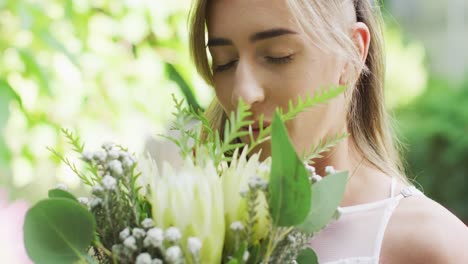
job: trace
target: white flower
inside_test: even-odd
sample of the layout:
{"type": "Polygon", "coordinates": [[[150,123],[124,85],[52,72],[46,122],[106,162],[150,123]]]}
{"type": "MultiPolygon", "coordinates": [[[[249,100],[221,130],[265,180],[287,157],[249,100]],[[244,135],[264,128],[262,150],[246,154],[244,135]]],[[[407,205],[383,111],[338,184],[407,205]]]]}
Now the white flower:
{"type": "Polygon", "coordinates": [[[84,151],[82,154],[82,159],[87,162],[90,162],[93,158],[93,153],[89,151],[84,151]]]}
{"type": "MultiPolygon", "coordinates": [[[[247,148],[244,148],[240,154],[238,150],[235,151],[232,161],[227,169],[223,171],[221,178],[223,186],[225,216],[226,224],[229,225],[236,221],[246,219],[248,216],[247,205],[246,192],[249,188],[249,183],[255,187],[266,188],[269,177],[269,173],[260,173],[270,167],[271,159],[267,159],[262,162],[259,161],[259,155],[255,154],[247,158],[247,148]],[[262,166],[264,168],[259,170],[262,166]]],[[[268,217],[269,213],[267,209],[267,201],[264,193],[259,191],[256,203],[257,221],[253,228],[253,233],[252,240],[257,241],[267,236],[269,229],[270,221],[268,217]]],[[[233,233],[228,229],[226,231],[226,248],[231,249],[234,247],[233,233]]]]}
{"type": "Polygon", "coordinates": [[[103,193],[104,192],[104,188],[103,190],[102,186],[98,185],[96,185],[92,187],[92,193],[95,195],[99,195],[103,193]]]}
{"type": "Polygon", "coordinates": [[[130,236],[126,238],[123,243],[125,247],[129,249],[134,251],[137,250],[136,240],[135,237],[131,236],[130,236]]]}
{"type": "Polygon", "coordinates": [[[151,263],[152,264],[163,264],[163,261],[159,259],[155,258],[157,259],[153,259],[151,263]]]}
{"type": "Polygon", "coordinates": [[[243,262],[247,262],[249,258],[250,255],[248,251],[246,250],[243,255],[243,262]]]}
{"type": "Polygon", "coordinates": [[[103,201],[101,198],[94,197],[96,198],[92,198],[90,202],[90,207],[93,208],[98,207],[96,206],[102,205],[103,201]]]}
{"type": "Polygon", "coordinates": [[[309,177],[310,179],[313,183],[318,182],[322,180],[322,177],[321,176],[317,174],[313,174],[313,175],[309,177]]]}
{"type": "Polygon", "coordinates": [[[115,189],[117,185],[117,181],[114,177],[107,175],[102,179],[102,183],[104,187],[104,189],[109,190],[115,190],[115,189]]]}
{"type": "Polygon", "coordinates": [[[135,264],[151,264],[152,262],[151,255],[148,253],[142,253],[137,256],[135,264]]]}
{"type": "Polygon", "coordinates": [[[58,184],[57,184],[55,188],[58,189],[62,190],[67,191],[68,189],[67,185],[66,185],[62,183],[58,184]]]}
{"type": "Polygon", "coordinates": [[[179,241],[181,239],[182,235],[178,228],[174,227],[171,227],[167,229],[165,233],[165,239],[170,242],[175,243],[179,241]]]}
{"type": "Polygon", "coordinates": [[[117,159],[119,158],[119,154],[118,150],[112,149],[109,151],[108,152],[108,157],[113,160],[117,159]]]}
{"type": "Polygon", "coordinates": [[[294,261],[293,259],[292,264],[298,264],[298,263],[295,259],[294,261]]]}
{"type": "Polygon", "coordinates": [[[157,248],[161,246],[163,242],[164,237],[163,234],[163,230],[159,228],[151,228],[151,229],[147,231],[147,233],[146,237],[143,242],[144,246],[148,248],[152,247],[153,248],[157,248]]]}
{"type": "Polygon", "coordinates": [[[101,162],[101,163],[106,161],[107,157],[107,153],[103,151],[95,151],[93,155],[93,159],[99,162],[101,162]]]}
{"type": "Polygon", "coordinates": [[[326,166],[325,169],[325,171],[327,175],[331,174],[335,174],[336,172],[333,166],[326,166]]]}
{"type": "Polygon", "coordinates": [[[113,160],[108,163],[109,168],[113,174],[114,176],[118,176],[122,175],[123,171],[123,168],[121,162],[118,160],[113,160]]]}
{"type": "Polygon", "coordinates": [[[146,233],[144,229],[138,228],[133,228],[132,232],[132,236],[133,236],[137,239],[143,239],[141,238],[145,237],[146,233]]]}
{"type": "Polygon", "coordinates": [[[122,161],[122,164],[124,168],[131,168],[133,166],[135,162],[134,161],[131,157],[124,157],[122,161]]]}
{"type": "Polygon", "coordinates": [[[102,148],[106,150],[107,151],[111,150],[115,145],[113,142],[104,142],[106,143],[102,144],[102,148]]]}
{"type": "Polygon", "coordinates": [[[235,221],[237,222],[233,222],[230,226],[230,229],[235,232],[238,232],[243,230],[244,228],[243,224],[239,221],[235,221]]]}
{"type": "Polygon", "coordinates": [[[200,251],[202,246],[202,242],[198,238],[194,237],[189,237],[187,243],[187,247],[189,251],[190,252],[194,255],[198,255],[200,251]]]}
{"type": "Polygon", "coordinates": [[[184,164],[175,170],[166,162],[161,171],[158,170],[155,163],[150,163],[153,174],[146,176],[152,181],[151,200],[155,225],[165,228],[173,227],[177,227],[183,235],[198,237],[205,244],[210,245],[209,250],[201,250],[200,263],[220,263],[221,259],[225,232],[225,224],[223,199],[223,192],[220,178],[212,162],[208,160],[203,160],[203,154],[197,151],[197,158],[200,160],[195,167],[193,161],[186,160],[184,164]]]}
{"type": "Polygon", "coordinates": [[[121,240],[122,241],[123,241],[130,236],[130,230],[128,227],[126,228],[119,233],[119,237],[121,240]]]}
{"type": "Polygon", "coordinates": [[[294,245],[296,244],[296,238],[290,234],[287,236],[287,237],[290,242],[294,245]]]}
{"type": "Polygon", "coordinates": [[[182,256],[182,252],[179,246],[170,246],[166,251],[166,260],[171,263],[176,263],[180,260],[182,256]]]}
{"type": "Polygon", "coordinates": [[[79,197],[78,199],[79,203],[84,204],[82,205],[88,206],[90,201],[89,202],[89,198],[87,197],[79,197]]]}
{"type": "Polygon", "coordinates": [[[142,227],[146,229],[152,228],[154,226],[154,222],[151,218],[148,218],[144,219],[141,223],[142,227]]]}

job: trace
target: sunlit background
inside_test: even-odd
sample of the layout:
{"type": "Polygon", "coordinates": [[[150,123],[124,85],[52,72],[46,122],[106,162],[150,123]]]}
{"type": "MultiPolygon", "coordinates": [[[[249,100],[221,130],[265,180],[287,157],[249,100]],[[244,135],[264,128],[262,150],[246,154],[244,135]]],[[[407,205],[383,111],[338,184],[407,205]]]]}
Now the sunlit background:
{"type": "MultiPolygon", "coordinates": [[[[205,108],[214,94],[195,73],[188,54],[186,19],[190,0],[0,0],[0,134],[0,189],[7,193],[11,202],[18,199],[32,203],[47,195],[47,190],[59,183],[65,183],[74,191],[80,192],[81,187],[77,177],[61,163],[52,157],[46,147],[54,148],[72,159],[77,159],[59,129],[67,128],[79,134],[89,148],[96,148],[105,141],[118,142],[137,153],[146,150],[157,152],[154,148],[157,134],[166,132],[171,118],[172,105],[171,94],[205,108]]],[[[468,82],[466,76],[468,65],[468,21],[467,17],[468,3],[464,0],[386,0],[385,4],[387,65],[387,99],[389,110],[393,113],[400,136],[407,148],[405,154],[409,177],[417,182],[427,195],[446,206],[468,224],[468,82]]]]}

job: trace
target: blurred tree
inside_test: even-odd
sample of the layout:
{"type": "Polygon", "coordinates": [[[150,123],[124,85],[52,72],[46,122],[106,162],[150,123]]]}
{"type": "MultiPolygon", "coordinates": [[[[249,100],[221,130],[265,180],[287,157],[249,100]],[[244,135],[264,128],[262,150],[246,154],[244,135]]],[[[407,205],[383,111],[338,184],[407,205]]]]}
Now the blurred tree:
{"type": "Polygon", "coordinates": [[[0,76],[0,184],[18,190],[12,194],[33,200],[44,195],[45,190],[59,181],[77,187],[78,181],[64,166],[51,159],[46,147],[51,147],[66,153],[70,152],[60,133],[60,128],[66,127],[78,132],[92,148],[107,140],[116,141],[137,152],[143,151],[146,138],[165,131],[167,122],[171,119],[172,102],[171,95],[184,96],[189,104],[200,109],[199,99],[205,106],[211,94],[196,75],[190,62],[187,46],[186,17],[190,0],[159,1],[139,0],[118,1],[102,0],[69,0],[21,1],[7,0],[0,3],[0,76]]]}

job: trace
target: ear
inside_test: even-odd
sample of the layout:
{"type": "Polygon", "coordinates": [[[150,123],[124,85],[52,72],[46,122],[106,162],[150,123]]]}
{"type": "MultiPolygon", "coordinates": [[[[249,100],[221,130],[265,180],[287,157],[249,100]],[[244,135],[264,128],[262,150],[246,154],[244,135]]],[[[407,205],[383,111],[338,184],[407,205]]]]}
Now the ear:
{"type": "Polygon", "coordinates": [[[351,35],[356,47],[359,52],[361,59],[363,65],[364,65],[368,54],[370,43],[371,38],[370,33],[370,31],[368,27],[365,23],[360,22],[356,22],[352,27],[351,35]]]}
{"type": "MultiPolygon", "coordinates": [[[[351,37],[353,41],[359,55],[362,67],[359,68],[362,68],[365,64],[368,54],[370,43],[371,38],[370,33],[368,26],[364,23],[360,22],[356,22],[351,28],[351,37]]],[[[343,68],[340,80],[340,85],[347,85],[350,78],[349,67],[350,62],[347,62],[343,68]]]]}

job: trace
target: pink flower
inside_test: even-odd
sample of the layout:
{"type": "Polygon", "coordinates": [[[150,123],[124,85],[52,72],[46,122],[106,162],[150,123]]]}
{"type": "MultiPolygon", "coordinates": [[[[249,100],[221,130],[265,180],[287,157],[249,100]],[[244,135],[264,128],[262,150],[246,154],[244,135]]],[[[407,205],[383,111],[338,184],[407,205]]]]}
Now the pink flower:
{"type": "Polygon", "coordinates": [[[28,204],[24,201],[16,201],[12,203],[8,203],[8,196],[6,192],[0,189],[0,260],[2,263],[21,264],[27,264],[32,263],[27,256],[23,240],[23,228],[24,218],[28,208],[28,204]]]}

